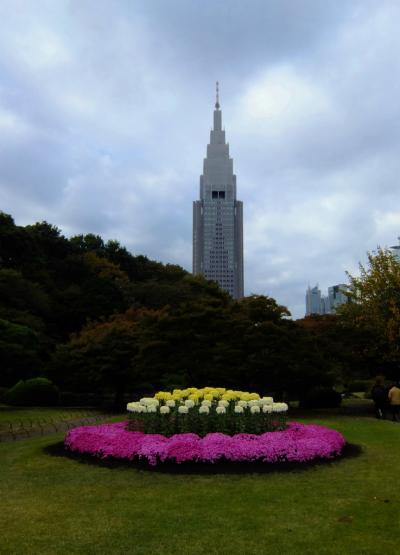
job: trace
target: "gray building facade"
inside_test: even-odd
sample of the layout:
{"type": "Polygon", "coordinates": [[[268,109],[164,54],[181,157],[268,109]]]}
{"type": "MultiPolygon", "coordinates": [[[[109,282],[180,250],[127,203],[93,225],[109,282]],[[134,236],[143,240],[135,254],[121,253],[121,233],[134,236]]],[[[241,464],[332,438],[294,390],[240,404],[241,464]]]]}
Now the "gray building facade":
{"type": "Polygon", "coordinates": [[[222,115],[219,102],[217,83],[217,96],[214,113],[213,129],[210,134],[210,142],[207,147],[207,154],[203,164],[203,173],[200,177],[200,200],[194,201],[193,206],[193,274],[203,274],[207,279],[215,281],[233,297],[238,299],[244,296],[243,243],[243,203],[236,198],[236,177],[233,173],[233,161],[229,154],[229,146],[225,139],[225,132],[222,128],[222,115]]]}
{"type": "Polygon", "coordinates": [[[307,290],[305,299],[306,303],[306,316],[317,314],[321,315],[328,314],[334,314],[339,306],[347,302],[347,297],[345,292],[348,288],[348,285],[342,284],[335,285],[328,287],[328,296],[323,296],[317,284],[313,289],[309,286],[307,290]]]}
{"type": "Polygon", "coordinates": [[[312,288],[309,286],[306,292],[306,298],[305,296],[306,304],[306,316],[314,314],[322,314],[321,292],[317,284],[316,286],[312,288]]]}
{"type": "Polygon", "coordinates": [[[348,285],[344,284],[339,284],[329,287],[328,288],[328,292],[330,311],[332,313],[334,313],[338,307],[348,302],[348,299],[345,293],[348,289],[348,285]]]}
{"type": "Polygon", "coordinates": [[[391,250],[398,260],[400,260],[400,237],[398,237],[399,244],[390,247],[391,250]]]}

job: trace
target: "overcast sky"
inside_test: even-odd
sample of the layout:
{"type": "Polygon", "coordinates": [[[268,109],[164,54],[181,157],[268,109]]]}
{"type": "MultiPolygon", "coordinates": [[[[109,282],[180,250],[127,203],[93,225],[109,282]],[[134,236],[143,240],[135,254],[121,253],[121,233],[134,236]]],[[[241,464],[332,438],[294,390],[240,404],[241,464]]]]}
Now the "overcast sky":
{"type": "Polygon", "coordinates": [[[400,2],[396,0],[140,0],[113,1],[97,0],[1,0],[0,11],[0,209],[12,215],[19,226],[45,220],[58,226],[67,236],[90,232],[119,241],[133,253],[178,264],[191,271],[192,241],[192,202],[199,196],[199,177],[212,123],[215,83],[219,79],[222,114],[238,184],[238,198],[244,202],[245,292],[270,295],[289,308],[294,317],[303,317],[305,289],[318,282],[324,293],[329,285],[346,282],[345,270],[354,272],[369,250],[395,244],[400,231],[400,2]]]}

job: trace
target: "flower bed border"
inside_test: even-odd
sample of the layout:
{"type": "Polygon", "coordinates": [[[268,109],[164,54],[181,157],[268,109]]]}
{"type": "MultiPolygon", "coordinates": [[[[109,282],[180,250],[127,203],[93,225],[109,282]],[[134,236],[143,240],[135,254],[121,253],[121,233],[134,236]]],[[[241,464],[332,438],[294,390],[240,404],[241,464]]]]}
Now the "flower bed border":
{"type": "Polygon", "coordinates": [[[189,463],[199,466],[220,463],[260,463],[264,466],[302,464],[316,461],[331,460],[340,455],[346,443],[344,437],[335,430],[318,425],[291,422],[284,431],[267,432],[259,435],[249,434],[239,434],[230,437],[220,433],[212,433],[201,439],[194,434],[178,434],[169,438],[156,434],[146,434],[139,432],[126,431],[126,421],[113,424],[106,424],[95,426],[83,426],[69,431],[66,435],[64,444],[67,451],[80,456],[88,456],[105,461],[121,461],[145,463],[152,467],[162,464],[178,465],[189,463]]]}

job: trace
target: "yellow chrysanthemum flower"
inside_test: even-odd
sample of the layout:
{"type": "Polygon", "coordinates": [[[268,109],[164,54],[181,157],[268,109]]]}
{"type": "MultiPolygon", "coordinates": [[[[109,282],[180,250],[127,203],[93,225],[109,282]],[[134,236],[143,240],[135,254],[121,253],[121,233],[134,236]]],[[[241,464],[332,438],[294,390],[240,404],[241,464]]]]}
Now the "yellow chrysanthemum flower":
{"type": "Polygon", "coordinates": [[[164,401],[172,398],[172,394],[169,392],[160,391],[155,394],[154,398],[160,400],[164,400],[164,401]]]}

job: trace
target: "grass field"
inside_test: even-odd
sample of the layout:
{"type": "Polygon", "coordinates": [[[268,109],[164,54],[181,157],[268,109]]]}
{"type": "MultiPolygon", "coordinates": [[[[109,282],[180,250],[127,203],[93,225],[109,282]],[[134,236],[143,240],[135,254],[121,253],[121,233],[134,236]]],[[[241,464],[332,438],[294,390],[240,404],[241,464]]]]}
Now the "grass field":
{"type": "Polygon", "coordinates": [[[399,470],[400,464],[400,424],[363,417],[335,415],[303,420],[331,426],[344,433],[348,441],[363,447],[360,456],[295,472],[251,474],[169,474],[123,467],[113,469],[46,454],[44,448],[61,440],[63,434],[53,434],[46,437],[0,444],[0,465],[1,469],[0,554],[177,554],[303,554],[368,555],[397,553],[399,548],[400,510],[399,470]]]}

